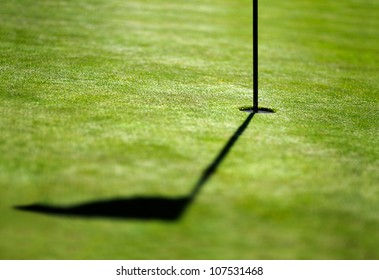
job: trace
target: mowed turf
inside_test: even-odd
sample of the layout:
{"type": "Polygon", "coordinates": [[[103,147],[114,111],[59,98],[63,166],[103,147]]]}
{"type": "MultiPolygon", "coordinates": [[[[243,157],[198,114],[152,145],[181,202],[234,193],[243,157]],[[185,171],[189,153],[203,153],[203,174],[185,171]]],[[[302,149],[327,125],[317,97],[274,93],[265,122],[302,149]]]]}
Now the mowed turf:
{"type": "Polygon", "coordinates": [[[141,196],[172,198],[189,194],[201,176],[247,117],[237,108],[252,104],[251,1],[106,0],[61,1],[2,0],[0,7],[0,259],[379,259],[379,113],[379,3],[375,0],[328,0],[260,1],[260,105],[277,109],[277,114],[257,114],[181,218],[174,222],[103,218],[64,217],[17,210],[16,206],[35,204],[65,206],[141,196]]]}

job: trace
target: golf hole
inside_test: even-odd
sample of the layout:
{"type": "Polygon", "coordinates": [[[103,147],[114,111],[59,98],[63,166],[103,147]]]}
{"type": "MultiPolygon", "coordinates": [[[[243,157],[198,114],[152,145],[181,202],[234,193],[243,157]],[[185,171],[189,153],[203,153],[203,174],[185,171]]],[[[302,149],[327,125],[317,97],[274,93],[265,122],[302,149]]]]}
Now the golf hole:
{"type": "Polygon", "coordinates": [[[239,110],[247,113],[252,113],[257,112],[255,113],[271,114],[277,112],[274,109],[262,107],[258,107],[258,111],[256,111],[253,107],[249,106],[250,107],[243,107],[239,108],[239,110]]]}

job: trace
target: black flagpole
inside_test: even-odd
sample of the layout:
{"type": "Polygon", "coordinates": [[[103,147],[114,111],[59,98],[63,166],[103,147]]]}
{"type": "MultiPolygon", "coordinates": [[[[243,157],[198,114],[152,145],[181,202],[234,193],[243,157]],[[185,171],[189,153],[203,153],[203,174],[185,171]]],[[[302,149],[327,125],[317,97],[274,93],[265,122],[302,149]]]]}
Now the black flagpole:
{"type": "Polygon", "coordinates": [[[258,0],[253,0],[253,53],[253,110],[254,112],[258,112],[258,0]]]}
{"type": "Polygon", "coordinates": [[[272,113],[276,112],[273,109],[260,107],[258,105],[258,0],[252,0],[253,19],[252,23],[253,41],[252,39],[253,49],[253,105],[251,108],[250,106],[246,107],[241,107],[240,110],[243,111],[250,113],[272,113]]]}

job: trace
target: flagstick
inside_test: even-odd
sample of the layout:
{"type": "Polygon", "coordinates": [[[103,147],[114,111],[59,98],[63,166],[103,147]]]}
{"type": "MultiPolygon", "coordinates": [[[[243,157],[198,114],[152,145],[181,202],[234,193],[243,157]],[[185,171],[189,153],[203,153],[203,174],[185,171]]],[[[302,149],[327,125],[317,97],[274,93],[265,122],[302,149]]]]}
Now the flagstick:
{"type": "Polygon", "coordinates": [[[253,106],[243,107],[240,108],[240,111],[242,111],[250,113],[273,113],[276,111],[270,108],[258,107],[258,0],[252,0],[253,18],[252,26],[253,38],[252,42],[253,46],[253,106]]]}
{"type": "Polygon", "coordinates": [[[253,110],[254,112],[258,112],[258,0],[253,0],[253,53],[253,110]]]}

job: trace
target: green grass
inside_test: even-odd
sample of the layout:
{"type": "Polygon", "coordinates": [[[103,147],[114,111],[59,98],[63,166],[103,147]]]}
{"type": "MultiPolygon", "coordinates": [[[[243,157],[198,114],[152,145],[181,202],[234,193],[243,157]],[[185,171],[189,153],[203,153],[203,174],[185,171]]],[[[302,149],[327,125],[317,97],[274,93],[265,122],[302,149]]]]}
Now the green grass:
{"type": "Polygon", "coordinates": [[[260,105],[276,109],[278,113],[256,115],[217,171],[204,186],[197,199],[179,221],[173,223],[102,219],[67,218],[17,211],[14,206],[38,203],[65,205],[122,197],[163,195],[169,197],[188,194],[203,172],[246,118],[237,108],[251,105],[252,93],[251,68],[251,1],[106,0],[61,1],[2,0],[0,8],[0,259],[379,259],[379,142],[379,55],[379,4],[376,0],[260,1],[260,105]]]}

